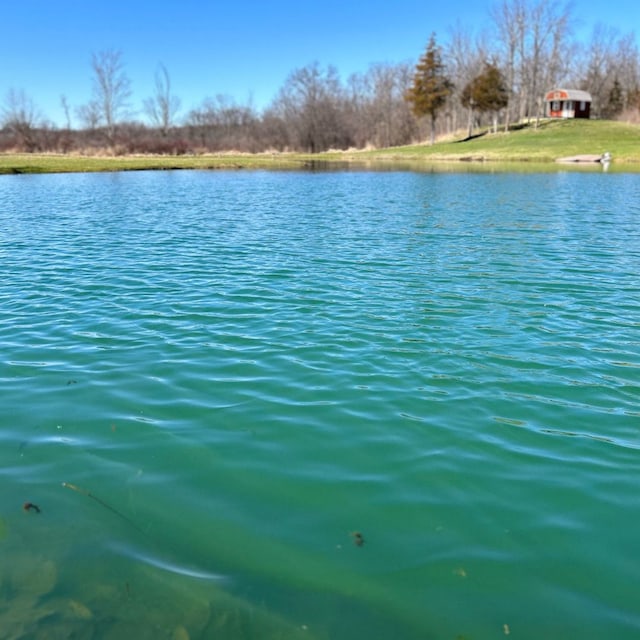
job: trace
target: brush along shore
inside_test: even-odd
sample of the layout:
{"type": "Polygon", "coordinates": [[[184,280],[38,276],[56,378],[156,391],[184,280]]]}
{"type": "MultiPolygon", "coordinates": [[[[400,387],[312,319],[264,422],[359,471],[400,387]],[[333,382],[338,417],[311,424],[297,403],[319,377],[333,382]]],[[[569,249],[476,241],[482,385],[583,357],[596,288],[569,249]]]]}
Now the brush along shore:
{"type": "Polygon", "coordinates": [[[552,163],[560,158],[588,156],[596,159],[605,153],[611,154],[614,165],[623,164],[632,170],[640,169],[640,125],[610,121],[584,120],[544,120],[537,125],[531,124],[516,125],[507,133],[482,130],[469,137],[453,136],[441,139],[433,145],[423,144],[373,150],[334,151],[316,154],[286,153],[261,153],[255,154],[227,153],[188,155],[129,155],[119,156],[63,154],[13,153],[0,154],[0,173],[6,174],[193,169],[207,170],[222,169],[267,169],[290,170],[315,168],[319,166],[387,166],[392,165],[472,162],[499,163],[552,163]]]}

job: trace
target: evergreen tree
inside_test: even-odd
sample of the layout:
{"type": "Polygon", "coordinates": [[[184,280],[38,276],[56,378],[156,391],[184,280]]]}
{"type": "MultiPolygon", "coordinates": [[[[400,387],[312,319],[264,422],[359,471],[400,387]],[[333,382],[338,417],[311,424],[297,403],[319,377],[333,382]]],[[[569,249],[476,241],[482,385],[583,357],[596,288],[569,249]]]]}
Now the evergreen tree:
{"type": "Polygon", "coordinates": [[[435,140],[435,126],[437,115],[445,104],[453,89],[453,85],[446,73],[445,65],[442,61],[441,50],[436,43],[435,34],[432,34],[425,52],[417,64],[413,82],[405,97],[412,105],[413,112],[418,117],[430,116],[431,131],[430,138],[431,145],[435,140]]]}
{"type": "Polygon", "coordinates": [[[636,110],[640,112],[640,88],[635,88],[626,92],[626,100],[627,108],[636,110]]]}
{"type": "Polygon", "coordinates": [[[607,105],[603,114],[605,118],[614,118],[622,112],[624,108],[624,99],[622,87],[617,77],[616,77],[610,90],[607,105]]]}
{"type": "Polygon", "coordinates": [[[471,136],[474,109],[483,112],[493,112],[493,131],[497,133],[497,120],[499,111],[508,106],[509,95],[504,76],[494,63],[486,63],[484,70],[464,87],[460,97],[461,104],[469,110],[469,128],[468,135],[471,136]]]}
{"type": "Polygon", "coordinates": [[[498,112],[508,105],[509,97],[508,91],[504,77],[502,73],[494,63],[486,63],[483,72],[472,81],[472,95],[476,108],[482,112],[491,112],[493,116],[493,127],[494,133],[497,132],[497,126],[498,112]]]}

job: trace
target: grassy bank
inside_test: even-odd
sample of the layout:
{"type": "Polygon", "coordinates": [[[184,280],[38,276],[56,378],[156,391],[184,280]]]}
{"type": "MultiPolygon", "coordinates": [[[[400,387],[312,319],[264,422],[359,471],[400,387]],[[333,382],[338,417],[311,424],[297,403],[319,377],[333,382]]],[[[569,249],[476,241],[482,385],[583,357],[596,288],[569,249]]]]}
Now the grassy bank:
{"type": "Polygon", "coordinates": [[[617,122],[589,120],[549,120],[541,122],[537,128],[532,125],[517,126],[507,134],[503,132],[495,134],[480,132],[470,139],[452,138],[440,141],[434,145],[415,145],[368,151],[333,152],[313,155],[301,154],[227,154],[171,156],[94,156],[39,154],[0,154],[0,174],[140,170],[202,169],[305,169],[319,162],[355,165],[390,165],[407,163],[420,164],[468,161],[478,161],[494,163],[553,163],[557,158],[583,154],[600,154],[606,151],[612,153],[615,166],[623,164],[640,171],[640,126],[617,122]]]}
{"type": "Polygon", "coordinates": [[[518,126],[508,133],[500,132],[496,134],[481,132],[470,139],[452,139],[440,141],[432,146],[426,145],[417,145],[353,154],[341,154],[341,157],[370,157],[385,160],[461,161],[522,162],[554,162],[557,158],[585,154],[601,154],[608,150],[616,163],[640,163],[640,126],[620,122],[588,120],[545,120],[536,128],[533,124],[518,126]]]}
{"type": "Polygon", "coordinates": [[[28,154],[0,154],[0,174],[54,173],[67,172],[94,172],[117,171],[190,169],[289,169],[304,168],[308,162],[305,157],[291,154],[236,154],[163,156],[91,156],[52,154],[28,154]]]}

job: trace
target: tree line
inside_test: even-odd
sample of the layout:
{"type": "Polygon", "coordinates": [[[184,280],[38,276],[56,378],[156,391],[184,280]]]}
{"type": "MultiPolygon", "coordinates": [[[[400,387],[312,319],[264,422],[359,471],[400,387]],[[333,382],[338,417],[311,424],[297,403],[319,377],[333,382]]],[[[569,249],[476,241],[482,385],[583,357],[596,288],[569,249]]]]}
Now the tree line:
{"type": "Polygon", "coordinates": [[[0,108],[0,150],[71,152],[108,149],[116,153],[166,153],[296,151],[315,153],[331,149],[384,147],[408,144],[463,130],[471,137],[474,128],[489,123],[496,132],[500,123],[506,132],[513,123],[537,120],[544,114],[543,94],[557,86],[588,90],[593,98],[591,117],[640,120],[640,56],[634,34],[622,34],[602,24],[595,26],[588,41],[580,42],[574,36],[576,22],[570,5],[548,0],[501,0],[490,9],[491,29],[475,33],[457,24],[441,45],[433,33],[419,62],[373,63],[367,70],[343,80],[336,68],[315,62],[292,71],[267,107],[260,111],[225,94],[208,97],[186,112],[172,88],[169,70],[160,64],[155,74],[154,93],[143,101],[141,115],[132,116],[131,87],[122,52],[108,49],[91,55],[92,94],[89,101],[72,109],[64,95],[60,97],[66,121],[63,127],[50,124],[24,89],[9,89],[0,108]],[[72,112],[80,126],[72,127],[72,112]]]}

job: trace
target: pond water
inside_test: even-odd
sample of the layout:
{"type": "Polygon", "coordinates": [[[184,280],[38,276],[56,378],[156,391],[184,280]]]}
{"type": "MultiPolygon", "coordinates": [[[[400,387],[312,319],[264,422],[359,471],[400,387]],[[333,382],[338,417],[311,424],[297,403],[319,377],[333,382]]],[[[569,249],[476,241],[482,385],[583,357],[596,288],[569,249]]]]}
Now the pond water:
{"type": "Polygon", "coordinates": [[[638,542],[640,531],[640,181],[630,173],[478,174],[346,171],[342,172],[156,172],[0,177],[0,626],[3,638],[169,638],[448,639],[637,638],[640,633],[638,542]]]}

